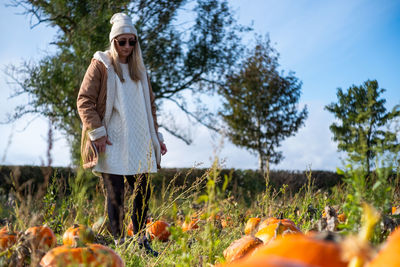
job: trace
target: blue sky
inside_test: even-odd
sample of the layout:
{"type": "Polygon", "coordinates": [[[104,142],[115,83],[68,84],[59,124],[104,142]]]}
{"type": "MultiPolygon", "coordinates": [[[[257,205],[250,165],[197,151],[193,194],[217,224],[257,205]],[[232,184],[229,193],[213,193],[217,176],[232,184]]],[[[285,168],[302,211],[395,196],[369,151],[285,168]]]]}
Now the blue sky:
{"type": "MultiPolygon", "coordinates": [[[[233,0],[229,1],[240,23],[246,25],[253,23],[255,32],[262,35],[269,33],[272,42],[280,54],[280,63],[283,70],[295,72],[297,77],[303,82],[300,106],[307,105],[309,110],[309,116],[303,128],[293,137],[287,139],[281,146],[285,158],[279,165],[271,167],[278,169],[303,170],[307,168],[332,170],[341,165],[340,155],[336,150],[329,127],[335,118],[322,108],[328,104],[336,101],[336,89],[340,87],[346,89],[353,84],[358,85],[369,79],[377,79],[381,87],[387,90],[383,96],[387,101],[388,110],[400,102],[400,0],[386,1],[353,0],[349,1],[283,0],[279,1],[265,0],[233,0]]],[[[223,160],[226,167],[243,168],[257,168],[257,157],[244,150],[236,147],[200,126],[191,126],[195,144],[189,146],[165,133],[169,151],[163,159],[163,167],[190,167],[200,162],[204,168],[209,166],[215,153],[223,160]]],[[[3,42],[0,43],[0,69],[9,64],[18,64],[24,60],[39,60],[45,51],[54,49],[49,45],[56,33],[55,29],[41,25],[30,30],[29,17],[15,14],[20,10],[0,5],[0,32],[3,42]]],[[[28,117],[14,124],[0,125],[0,164],[39,164],[46,159],[46,145],[47,123],[44,118],[37,118],[24,130],[27,123],[33,117],[28,117]]],[[[6,76],[0,72],[0,120],[4,120],[7,113],[12,112],[16,105],[24,102],[28,98],[8,99],[12,91],[6,80],[6,76]]],[[[68,143],[62,135],[57,133],[52,155],[55,165],[69,165],[68,143]]],[[[244,38],[250,47],[253,33],[244,38]]]]}

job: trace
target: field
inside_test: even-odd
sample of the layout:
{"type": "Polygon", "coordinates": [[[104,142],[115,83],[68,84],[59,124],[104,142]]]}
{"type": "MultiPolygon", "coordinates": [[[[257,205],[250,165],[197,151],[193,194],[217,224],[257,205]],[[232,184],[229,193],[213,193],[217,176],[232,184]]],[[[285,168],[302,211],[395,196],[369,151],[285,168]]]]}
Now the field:
{"type": "MultiPolygon", "coordinates": [[[[256,217],[263,220],[272,217],[291,220],[302,233],[330,233],[330,239],[334,239],[338,246],[342,248],[353,240],[357,240],[353,246],[353,253],[342,253],[343,262],[351,266],[361,266],[374,258],[398,223],[398,216],[395,207],[399,202],[399,173],[393,168],[379,168],[369,174],[359,169],[349,168],[340,172],[342,178],[340,182],[328,188],[319,188],[315,185],[312,170],[304,172],[306,179],[300,187],[294,190],[287,184],[272,185],[268,170],[263,176],[262,188],[247,196],[236,192],[238,185],[232,186],[232,174],[222,172],[217,160],[214,166],[190,182],[178,182],[178,174],[171,178],[158,189],[150,184],[153,192],[150,203],[149,215],[153,221],[162,220],[168,223],[170,235],[166,243],[155,239],[151,243],[153,248],[161,254],[157,257],[149,256],[137,245],[135,235],[122,245],[115,245],[107,228],[107,214],[104,208],[105,202],[102,181],[81,170],[66,184],[57,179],[57,173],[50,174],[43,171],[43,183],[31,191],[15,177],[10,176],[8,181],[12,188],[9,192],[1,191],[0,213],[2,226],[8,225],[8,232],[20,232],[15,243],[0,252],[0,265],[23,266],[37,266],[46,249],[33,249],[27,245],[23,232],[31,226],[45,225],[51,228],[57,239],[57,246],[61,245],[64,232],[74,224],[82,224],[90,227],[95,235],[94,242],[102,244],[114,250],[123,260],[126,266],[213,266],[227,261],[224,251],[235,241],[243,236],[246,223],[250,218],[256,217]],[[188,230],[186,226],[191,220],[196,226],[188,230]],[[357,261],[359,265],[350,265],[357,261]],[[24,190],[17,189],[24,186],[24,190]]],[[[273,234],[267,241],[264,236],[259,236],[268,246],[278,240],[280,236],[289,237],[292,231],[280,230],[282,223],[273,229],[273,234]]],[[[126,213],[124,226],[128,231],[129,211],[133,201],[126,191],[125,205],[126,213]]],[[[188,170],[180,176],[187,177],[195,170],[188,170]]],[[[326,265],[331,260],[326,257],[326,265]]]]}

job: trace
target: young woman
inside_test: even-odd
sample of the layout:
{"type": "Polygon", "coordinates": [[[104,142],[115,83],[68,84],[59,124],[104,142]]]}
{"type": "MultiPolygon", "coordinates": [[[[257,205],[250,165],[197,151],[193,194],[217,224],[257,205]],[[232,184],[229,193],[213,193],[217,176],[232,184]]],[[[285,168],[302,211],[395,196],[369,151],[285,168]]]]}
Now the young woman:
{"type": "Polygon", "coordinates": [[[78,95],[77,104],[79,114],[83,125],[81,151],[84,168],[93,168],[93,171],[103,178],[107,194],[107,208],[111,231],[116,241],[120,243],[123,239],[124,197],[124,176],[133,191],[134,197],[132,216],[133,232],[139,235],[139,245],[154,255],[159,254],[152,250],[143,232],[145,224],[150,194],[148,180],[148,173],[156,172],[160,165],[160,157],[168,151],[158,130],[156,114],[155,99],[144,64],[137,34],[130,17],[122,13],[117,13],[112,16],[111,20],[112,28],[109,35],[110,49],[104,52],[96,52],[85,75],[78,95]]]}

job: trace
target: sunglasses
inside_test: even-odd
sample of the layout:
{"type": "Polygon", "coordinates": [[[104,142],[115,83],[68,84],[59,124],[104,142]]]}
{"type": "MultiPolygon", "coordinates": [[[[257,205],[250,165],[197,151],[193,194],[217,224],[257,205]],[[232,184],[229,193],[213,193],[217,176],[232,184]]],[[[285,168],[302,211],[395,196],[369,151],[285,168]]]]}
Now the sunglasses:
{"type": "MultiPolygon", "coordinates": [[[[127,41],[126,39],[118,40],[119,39],[115,39],[113,40],[117,41],[118,45],[121,46],[121,47],[126,45],[127,41]]],[[[134,38],[128,40],[129,47],[130,46],[135,46],[136,42],[137,42],[136,39],[132,39],[134,38]]]]}

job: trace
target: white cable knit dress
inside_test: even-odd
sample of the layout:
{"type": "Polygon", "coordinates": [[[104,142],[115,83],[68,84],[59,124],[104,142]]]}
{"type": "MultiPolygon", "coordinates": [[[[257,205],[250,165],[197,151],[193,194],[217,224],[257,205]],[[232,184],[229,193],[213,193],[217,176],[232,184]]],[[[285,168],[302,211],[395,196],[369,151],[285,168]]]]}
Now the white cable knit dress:
{"type": "Polygon", "coordinates": [[[107,133],[112,145],[106,145],[106,150],[103,156],[99,157],[98,164],[94,167],[94,171],[104,173],[123,175],[132,175],[142,173],[148,173],[157,172],[156,161],[149,128],[149,124],[146,111],[145,100],[142,87],[140,82],[134,82],[130,77],[127,64],[120,64],[122,69],[125,81],[123,84],[117,76],[116,79],[116,84],[115,99],[111,116],[107,129],[107,133]]]}

